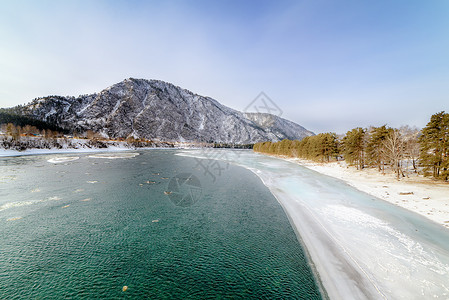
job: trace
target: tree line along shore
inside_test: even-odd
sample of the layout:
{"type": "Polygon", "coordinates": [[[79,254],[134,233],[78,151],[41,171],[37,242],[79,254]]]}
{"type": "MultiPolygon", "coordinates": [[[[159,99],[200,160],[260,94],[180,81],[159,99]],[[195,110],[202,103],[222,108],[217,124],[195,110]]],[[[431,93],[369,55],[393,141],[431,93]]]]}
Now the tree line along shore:
{"type": "Polygon", "coordinates": [[[46,128],[40,129],[36,126],[27,125],[23,126],[8,123],[0,125],[0,148],[19,151],[23,151],[29,149],[79,149],[83,148],[92,149],[105,149],[111,147],[140,148],[143,147],[173,147],[176,145],[170,142],[156,141],[131,137],[125,138],[110,139],[103,137],[99,134],[89,130],[85,132],[72,134],[46,128]]]}
{"type": "Polygon", "coordinates": [[[178,147],[189,148],[193,147],[212,148],[252,149],[253,144],[237,144],[213,142],[174,142],[136,138],[132,136],[125,138],[118,138],[114,139],[106,138],[91,130],[81,133],[69,133],[63,130],[59,131],[50,129],[46,125],[40,128],[36,126],[28,125],[21,126],[13,123],[1,123],[0,117],[0,149],[22,151],[30,149],[78,149],[82,148],[99,149],[113,147],[138,148],[151,147],[160,147],[169,148],[178,147]]]}
{"type": "Polygon", "coordinates": [[[279,142],[266,142],[256,143],[253,148],[255,152],[305,159],[320,162],[327,162],[345,160],[348,165],[354,166],[358,169],[368,168],[376,168],[381,172],[388,170],[395,172],[397,178],[404,177],[407,170],[437,179],[448,181],[449,175],[449,114],[444,112],[433,114],[427,125],[421,130],[407,126],[396,128],[391,128],[386,125],[366,128],[357,127],[342,135],[334,133],[323,133],[305,138],[300,141],[286,139],[279,142]]]}

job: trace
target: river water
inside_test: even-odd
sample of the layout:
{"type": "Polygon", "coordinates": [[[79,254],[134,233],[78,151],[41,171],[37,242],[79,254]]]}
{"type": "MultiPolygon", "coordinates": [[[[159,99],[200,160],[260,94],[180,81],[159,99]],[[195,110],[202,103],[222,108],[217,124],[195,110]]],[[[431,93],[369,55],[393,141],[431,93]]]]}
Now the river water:
{"type": "Polygon", "coordinates": [[[205,167],[212,161],[180,156],[181,150],[146,150],[135,153],[77,154],[42,155],[0,158],[0,299],[62,299],[73,298],[96,299],[248,299],[321,299],[324,294],[320,289],[310,263],[281,205],[256,175],[248,169],[222,163],[219,173],[205,172],[205,167]]]}

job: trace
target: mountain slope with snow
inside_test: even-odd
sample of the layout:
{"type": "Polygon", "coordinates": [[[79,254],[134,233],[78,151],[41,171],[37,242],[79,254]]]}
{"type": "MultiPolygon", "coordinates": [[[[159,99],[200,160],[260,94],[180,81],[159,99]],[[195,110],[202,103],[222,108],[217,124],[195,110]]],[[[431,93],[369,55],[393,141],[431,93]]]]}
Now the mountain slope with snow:
{"type": "Polygon", "coordinates": [[[276,141],[284,139],[300,139],[314,134],[297,124],[273,115],[256,113],[243,113],[222,105],[217,101],[211,98],[198,95],[169,83],[157,80],[134,79],[130,78],[114,85],[96,94],[71,97],[52,96],[36,99],[22,108],[22,114],[44,121],[53,123],[61,127],[80,132],[92,130],[110,138],[127,137],[132,136],[136,138],[157,139],[168,141],[212,142],[245,144],[263,141],[276,141]],[[259,120],[270,119],[267,125],[259,120]]]}

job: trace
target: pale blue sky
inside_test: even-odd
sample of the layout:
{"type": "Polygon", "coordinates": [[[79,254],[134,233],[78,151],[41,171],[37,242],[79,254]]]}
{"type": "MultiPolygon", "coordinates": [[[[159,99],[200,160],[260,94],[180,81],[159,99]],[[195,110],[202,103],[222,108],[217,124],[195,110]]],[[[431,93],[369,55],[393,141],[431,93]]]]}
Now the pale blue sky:
{"type": "Polygon", "coordinates": [[[202,95],[209,96],[230,107],[242,110],[263,90],[283,111],[283,117],[298,123],[315,132],[333,131],[343,133],[356,126],[382,125],[399,126],[404,124],[424,126],[432,114],[444,110],[449,111],[449,0],[380,0],[236,1],[0,1],[0,106],[5,107],[26,103],[36,97],[50,95],[75,95],[97,92],[128,77],[165,80],[202,95]]]}

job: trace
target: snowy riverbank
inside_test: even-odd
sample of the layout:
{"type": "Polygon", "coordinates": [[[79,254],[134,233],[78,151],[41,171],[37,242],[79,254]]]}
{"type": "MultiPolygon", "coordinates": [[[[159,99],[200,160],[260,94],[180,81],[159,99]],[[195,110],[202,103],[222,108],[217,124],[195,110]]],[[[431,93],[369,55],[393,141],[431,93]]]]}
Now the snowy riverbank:
{"type": "Polygon", "coordinates": [[[44,149],[32,148],[21,151],[9,149],[0,148],[0,157],[10,157],[17,156],[34,155],[57,154],[89,153],[102,152],[109,152],[132,151],[154,149],[178,149],[183,148],[176,145],[174,146],[166,147],[164,144],[145,147],[135,147],[125,142],[115,142],[115,143],[107,145],[107,147],[90,147],[86,146],[86,143],[78,143],[76,148],[72,147],[62,148],[54,148],[44,149]]]}
{"type": "Polygon", "coordinates": [[[31,155],[54,154],[61,154],[80,153],[103,152],[131,151],[135,151],[137,149],[122,147],[110,147],[108,148],[91,148],[69,149],[58,149],[54,148],[52,149],[29,149],[22,151],[13,150],[7,149],[0,149],[0,157],[7,157],[18,156],[31,155]]]}
{"type": "Polygon", "coordinates": [[[286,160],[296,162],[303,166],[323,174],[337,178],[362,191],[378,198],[420,214],[437,223],[449,228],[449,184],[432,180],[418,175],[413,175],[397,180],[392,173],[382,174],[374,169],[370,169],[358,170],[352,167],[348,167],[345,162],[317,163],[305,160],[285,158],[286,160]]]}

